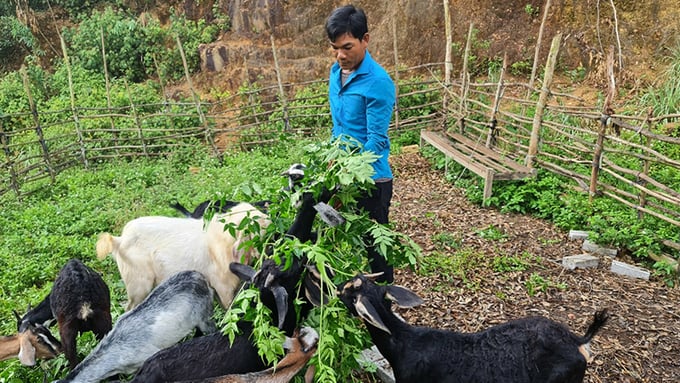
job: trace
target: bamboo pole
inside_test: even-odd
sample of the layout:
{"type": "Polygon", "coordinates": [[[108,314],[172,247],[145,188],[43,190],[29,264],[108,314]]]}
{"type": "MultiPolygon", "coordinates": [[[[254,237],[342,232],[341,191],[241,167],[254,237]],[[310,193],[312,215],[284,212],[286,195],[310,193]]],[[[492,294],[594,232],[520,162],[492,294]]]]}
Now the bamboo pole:
{"type": "Polygon", "coordinates": [[[551,0],[546,0],[544,7],[544,10],[535,48],[532,70],[527,91],[526,97],[528,100],[530,96],[533,89],[538,65],[539,57],[540,50],[543,36],[544,28],[546,23],[549,10],[551,4],[551,0]]]}
{"type": "Polygon", "coordinates": [[[449,0],[443,0],[444,11],[445,35],[445,51],[444,66],[445,71],[444,86],[446,90],[443,95],[442,100],[442,108],[443,114],[442,123],[445,128],[448,118],[448,111],[450,95],[451,77],[453,68],[452,59],[452,31],[449,0]]]}
{"type": "Polygon", "coordinates": [[[468,34],[464,54],[463,63],[463,67],[461,75],[461,98],[459,107],[460,121],[460,133],[462,134],[464,131],[464,121],[467,114],[467,95],[469,86],[468,59],[471,47],[471,42],[474,26],[475,25],[471,22],[469,26],[468,34]]]}
{"type": "Polygon", "coordinates": [[[562,36],[559,32],[553,39],[547,61],[544,76],[543,84],[535,112],[530,139],[529,147],[525,163],[526,167],[533,168],[535,158],[538,151],[538,144],[540,136],[540,130],[544,111],[550,92],[549,88],[550,88],[562,36]]]}
{"type": "MultiPolygon", "coordinates": [[[[106,50],[105,47],[105,40],[104,38],[103,25],[100,29],[101,47],[101,51],[103,62],[103,69],[105,77],[106,96],[107,102],[107,106],[110,110],[112,109],[111,94],[111,88],[109,75],[108,71],[106,50]]],[[[113,138],[114,144],[116,154],[119,155],[119,151],[117,148],[119,144],[119,140],[118,133],[116,129],[114,120],[113,115],[109,117],[110,126],[113,138]]]]}
{"type": "Polygon", "coordinates": [[[219,151],[214,141],[212,129],[208,123],[202,110],[200,98],[195,90],[191,77],[182,43],[181,42],[179,36],[176,36],[176,41],[182,61],[186,79],[190,89],[196,108],[199,120],[204,129],[206,142],[208,142],[212,149],[215,156],[219,157],[219,151]]]}
{"type": "Polygon", "coordinates": [[[592,201],[597,192],[597,182],[602,160],[602,155],[607,128],[612,126],[612,121],[611,116],[614,112],[611,105],[612,103],[615,91],[615,85],[613,73],[614,57],[614,50],[612,46],[610,49],[607,60],[607,68],[609,84],[608,94],[607,95],[603,107],[602,115],[600,119],[600,127],[596,141],[593,156],[591,168],[591,174],[589,192],[589,200],[592,201]]]}
{"type": "Polygon", "coordinates": [[[137,127],[137,135],[140,141],[142,148],[144,156],[147,157],[149,156],[146,143],[144,137],[140,119],[135,106],[127,81],[124,77],[124,81],[126,92],[135,124],[137,127]]]}
{"type": "MultiPolygon", "coordinates": [[[[643,162],[643,167],[642,172],[644,176],[640,177],[636,180],[641,186],[646,186],[645,178],[649,177],[649,173],[651,165],[650,159],[645,159],[643,162]]],[[[647,204],[647,195],[642,190],[639,195],[639,205],[644,208],[647,204]]],[[[644,125],[648,125],[647,126],[650,131],[651,129],[652,108],[649,108],[647,118],[644,125]]],[[[646,145],[647,148],[651,148],[652,141],[650,137],[645,137],[646,145]]],[[[638,210],[638,218],[641,219],[643,218],[643,212],[638,210]]]]}
{"type": "Polygon", "coordinates": [[[493,148],[496,144],[496,136],[498,132],[496,128],[497,126],[497,115],[499,110],[502,97],[504,89],[504,74],[507,68],[507,54],[505,52],[502,67],[500,73],[497,87],[494,98],[493,107],[491,115],[490,122],[489,132],[487,136],[486,147],[493,148]]]}
{"type": "Polygon", "coordinates": [[[393,7],[395,15],[392,18],[392,29],[393,43],[394,65],[395,70],[394,75],[396,102],[394,108],[394,122],[395,130],[399,131],[400,126],[399,105],[399,83],[400,79],[399,72],[398,47],[398,43],[396,23],[396,9],[399,7],[393,7]]]}
{"type": "Polygon", "coordinates": [[[74,125],[77,135],[80,148],[81,156],[82,161],[85,168],[89,167],[88,159],[87,159],[83,136],[80,127],[79,116],[78,118],[75,96],[75,92],[73,86],[71,67],[69,57],[67,51],[65,42],[63,38],[60,33],[60,38],[61,46],[64,58],[65,65],[67,69],[69,89],[70,94],[71,110],[73,117],[74,121],[74,125]]]}
{"type": "Polygon", "coordinates": [[[284,131],[289,132],[291,128],[289,118],[287,104],[287,99],[283,87],[281,72],[277,56],[276,47],[274,38],[273,34],[270,34],[270,38],[273,56],[278,87],[279,99],[281,105],[284,122],[284,131]]]}
{"type": "Polygon", "coordinates": [[[21,201],[21,197],[15,165],[13,158],[12,153],[9,147],[9,143],[10,139],[4,129],[4,125],[2,117],[0,118],[0,143],[3,147],[3,151],[7,159],[7,167],[9,171],[10,177],[10,187],[15,193],[18,199],[21,201]]]}
{"type": "Polygon", "coordinates": [[[49,175],[52,182],[55,182],[55,174],[49,152],[40,121],[36,105],[33,99],[28,76],[25,66],[21,66],[20,71],[22,76],[23,84],[29,102],[29,106],[35,129],[41,148],[42,156],[49,175]]]}

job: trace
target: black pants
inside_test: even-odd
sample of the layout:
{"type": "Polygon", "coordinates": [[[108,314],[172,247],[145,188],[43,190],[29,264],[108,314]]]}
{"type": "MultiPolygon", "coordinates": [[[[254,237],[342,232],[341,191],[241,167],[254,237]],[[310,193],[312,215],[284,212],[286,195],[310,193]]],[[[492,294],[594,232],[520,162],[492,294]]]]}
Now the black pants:
{"type": "MultiPolygon", "coordinates": [[[[389,221],[389,211],[393,190],[393,180],[375,183],[376,189],[369,191],[367,195],[358,199],[357,204],[358,208],[365,210],[369,215],[370,218],[381,224],[387,224],[389,221]]],[[[385,282],[392,283],[394,279],[393,272],[393,266],[389,265],[386,259],[375,250],[374,246],[370,245],[367,247],[369,264],[373,273],[384,272],[381,276],[376,279],[377,282],[385,282]]],[[[371,236],[364,239],[368,244],[373,244],[374,240],[371,236]]]]}

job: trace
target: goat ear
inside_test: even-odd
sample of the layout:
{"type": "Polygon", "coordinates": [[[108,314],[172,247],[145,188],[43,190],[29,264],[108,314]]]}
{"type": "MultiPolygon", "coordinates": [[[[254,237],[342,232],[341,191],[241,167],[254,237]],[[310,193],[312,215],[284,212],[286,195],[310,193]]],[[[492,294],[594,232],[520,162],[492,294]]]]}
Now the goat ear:
{"type": "Polygon", "coordinates": [[[256,270],[250,266],[236,262],[232,262],[229,266],[230,270],[242,280],[245,281],[252,282],[254,277],[256,274],[256,270]]]}
{"type": "Polygon", "coordinates": [[[18,354],[18,358],[22,365],[29,366],[34,366],[36,361],[35,360],[36,351],[34,347],[31,343],[29,339],[28,334],[24,333],[25,334],[19,334],[20,345],[20,349],[18,354]]]}
{"type": "Polygon", "coordinates": [[[274,296],[276,304],[278,315],[278,328],[282,329],[287,314],[288,308],[288,294],[286,290],[282,287],[278,285],[274,285],[270,290],[274,296]]]}
{"type": "Polygon", "coordinates": [[[406,288],[396,285],[387,285],[386,290],[385,297],[395,303],[401,308],[410,308],[418,306],[424,303],[423,299],[410,290],[406,288]]]}
{"type": "MultiPolygon", "coordinates": [[[[316,265],[306,265],[307,271],[304,279],[305,295],[310,302],[315,306],[319,307],[324,302],[328,302],[329,299],[326,294],[322,294],[321,286],[323,277],[316,265]]],[[[332,269],[325,267],[326,274],[331,278],[334,274],[332,269]]]]}
{"type": "Polygon", "coordinates": [[[338,226],[345,223],[344,217],[335,209],[329,205],[323,202],[320,202],[313,206],[318,213],[321,220],[329,226],[332,227],[338,226]]]}
{"type": "Polygon", "coordinates": [[[362,296],[359,296],[354,304],[354,306],[360,318],[364,320],[375,327],[380,329],[390,334],[392,333],[383,322],[380,317],[375,308],[368,299],[362,296]]]}

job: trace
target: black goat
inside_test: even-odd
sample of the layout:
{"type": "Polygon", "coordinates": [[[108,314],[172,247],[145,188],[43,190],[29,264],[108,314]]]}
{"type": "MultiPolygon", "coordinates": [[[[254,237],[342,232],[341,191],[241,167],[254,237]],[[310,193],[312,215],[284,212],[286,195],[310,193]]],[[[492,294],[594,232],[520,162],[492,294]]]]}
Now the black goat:
{"type": "MultiPolygon", "coordinates": [[[[230,374],[240,374],[259,371],[267,368],[251,338],[253,323],[240,320],[237,324],[239,331],[232,344],[227,336],[218,333],[192,339],[157,353],[145,362],[141,369],[130,383],[156,383],[194,379],[201,379],[230,374]]],[[[266,259],[258,272],[249,266],[237,263],[230,263],[230,269],[242,279],[251,283],[260,290],[260,297],[263,304],[271,310],[274,317],[278,318],[278,325],[288,336],[292,335],[297,325],[296,311],[292,309],[299,290],[297,287],[305,270],[303,260],[295,258],[287,269],[270,259],[266,259]]],[[[311,193],[306,193],[303,197],[303,202],[291,227],[287,230],[286,234],[303,242],[309,239],[317,210],[321,210],[324,221],[334,223],[342,222],[342,218],[328,216],[335,211],[326,204],[319,205],[311,193]]],[[[330,193],[325,193],[318,198],[323,202],[330,200],[330,193]]],[[[306,304],[301,313],[303,317],[312,306],[306,304]]]]}
{"type": "MultiPolygon", "coordinates": [[[[192,212],[178,202],[175,202],[169,205],[186,217],[198,219],[203,217],[206,211],[211,210],[215,213],[225,213],[240,203],[236,201],[222,200],[206,200],[197,205],[192,212]]],[[[292,165],[285,171],[280,174],[288,177],[288,190],[293,190],[301,181],[305,175],[304,171],[307,166],[297,163],[292,165]]],[[[250,203],[267,215],[269,206],[272,202],[267,200],[250,203]]]]}
{"type": "Polygon", "coordinates": [[[50,293],[46,297],[37,307],[29,311],[21,318],[15,313],[18,321],[17,328],[20,333],[30,326],[48,324],[55,318],[58,324],[61,341],[65,356],[69,362],[69,366],[72,370],[78,363],[76,348],[76,339],[79,334],[88,331],[92,331],[97,339],[101,340],[112,328],[112,322],[110,310],[110,290],[100,275],[79,260],[71,258],[58,273],[50,293]]]}
{"type": "MultiPolygon", "coordinates": [[[[205,213],[209,210],[217,214],[222,213],[226,213],[242,202],[240,202],[225,200],[214,200],[216,201],[206,200],[197,205],[193,211],[189,211],[186,207],[177,202],[170,204],[170,206],[184,215],[189,218],[199,219],[204,217],[205,213]]],[[[252,205],[262,212],[266,214],[271,201],[264,200],[252,203],[252,205]]]]}
{"type": "Polygon", "coordinates": [[[203,334],[215,332],[216,328],[212,319],[213,309],[213,291],[210,287],[207,280],[201,273],[194,271],[183,271],[173,275],[157,286],[141,304],[121,316],[113,328],[81,363],[59,382],[88,383],[98,382],[116,374],[133,374],[145,360],[164,348],[170,347],[182,339],[195,329],[203,334]]]}
{"type": "Polygon", "coordinates": [[[391,285],[383,286],[376,284],[362,274],[339,286],[339,297],[353,314],[360,317],[366,325],[374,343],[382,354],[390,363],[397,383],[441,383],[448,382],[471,383],[578,383],[583,381],[587,365],[590,358],[589,343],[608,318],[607,310],[599,311],[583,337],[575,335],[564,325],[543,317],[532,317],[515,320],[489,328],[479,333],[461,333],[424,327],[415,327],[406,323],[391,310],[392,301],[402,307],[413,307],[422,303],[422,299],[406,288],[391,285]]]}

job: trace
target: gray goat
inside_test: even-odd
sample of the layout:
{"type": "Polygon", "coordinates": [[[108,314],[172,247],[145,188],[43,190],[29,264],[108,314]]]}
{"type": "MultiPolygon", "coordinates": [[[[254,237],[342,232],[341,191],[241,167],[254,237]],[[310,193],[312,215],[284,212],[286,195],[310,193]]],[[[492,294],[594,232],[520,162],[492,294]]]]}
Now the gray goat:
{"type": "Polygon", "coordinates": [[[94,383],[117,374],[133,374],[145,360],[160,350],[173,345],[186,336],[196,327],[203,333],[215,332],[216,328],[212,319],[213,309],[213,291],[208,284],[207,280],[201,273],[194,271],[184,271],[173,275],[153,290],[149,296],[138,306],[120,317],[113,328],[84,360],[59,383],[71,382],[76,383],[94,383]]]}

